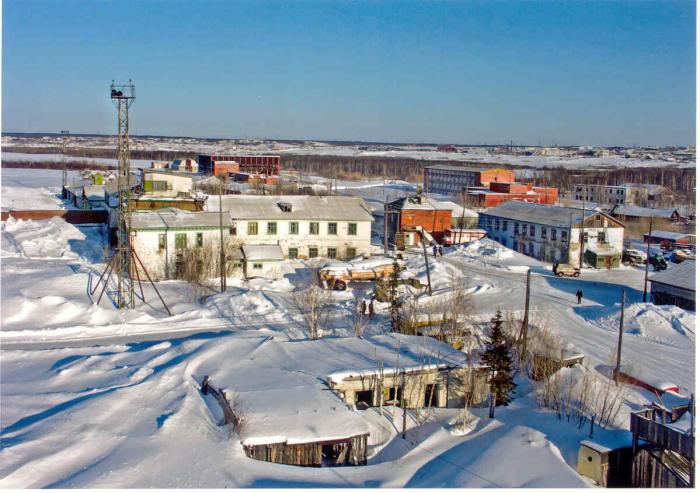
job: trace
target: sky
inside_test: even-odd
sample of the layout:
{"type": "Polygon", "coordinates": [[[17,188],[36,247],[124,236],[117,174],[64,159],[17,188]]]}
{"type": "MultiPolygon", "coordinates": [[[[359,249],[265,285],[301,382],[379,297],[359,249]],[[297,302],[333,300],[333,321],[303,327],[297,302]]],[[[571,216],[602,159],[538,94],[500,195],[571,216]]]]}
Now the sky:
{"type": "Polygon", "coordinates": [[[694,1],[424,1],[256,1],[2,0],[2,132],[58,132],[115,134],[116,113],[108,95],[111,81],[134,81],[137,97],[130,114],[131,134],[231,138],[254,138],[474,144],[512,142],[525,145],[690,145],[695,143],[696,14],[694,1]]]}

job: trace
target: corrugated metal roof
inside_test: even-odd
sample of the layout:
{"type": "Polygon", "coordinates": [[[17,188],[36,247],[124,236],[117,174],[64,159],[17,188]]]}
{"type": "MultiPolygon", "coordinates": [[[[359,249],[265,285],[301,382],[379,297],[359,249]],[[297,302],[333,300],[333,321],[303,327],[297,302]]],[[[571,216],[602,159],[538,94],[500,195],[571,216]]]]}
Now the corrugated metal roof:
{"type": "Polygon", "coordinates": [[[218,212],[188,212],[180,209],[172,208],[165,208],[157,211],[139,212],[132,212],[130,216],[130,223],[131,229],[138,230],[161,229],[196,228],[219,228],[221,219],[225,228],[231,227],[231,219],[225,214],[220,218],[218,212]]]}
{"type": "Polygon", "coordinates": [[[629,206],[617,205],[612,209],[611,214],[615,216],[648,217],[671,218],[676,210],[675,208],[648,208],[637,206],[629,206]]]}
{"type": "Polygon", "coordinates": [[[692,291],[695,291],[695,260],[687,260],[679,264],[671,264],[666,270],[654,273],[648,278],[651,283],[655,282],[692,291]]]}
{"type": "MultiPolygon", "coordinates": [[[[661,230],[651,230],[651,237],[664,238],[671,240],[675,240],[689,236],[695,236],[695,234],[674,232],[661,230]]],[[[645,236],[649,235],[645,232],[645,236]]]]}
{"type": "Polygon", "coordinates": [[[248,261],[263,260],[284,260],[284,255],[279,245],[244,245],[240,248],[242,249],[244,258],[248,261]]]}
{"type": "MultiPolygon", "coordinates": [[[[519,201],[508,201],[499,206],[483,212],[482,215],[489,215],[513,220],[533,223],[562,228],[580,224],[582,216],[582,209],[528,203],[519,201]]],[[[605,214],[595,210],[586,209],[585,214],[586,219],[596,214],[605,214]]]]}
{"type": "Polygon", "coordinates": [[[371,221],[372,217],[370,209],[361,197],[331,196],[320,197],[316,196],[293,195],[277,196],[256,196],[237,195],[233,196],[224,196],[222,201],[224,209],[228,209],[232,219],[255,219],[260,220],[271,219],[284,220],[305,219],[359,221],[371,221]],[[288,212],[283,211],[279,204],[281,202],[291,204],[292,210],[288,212]]]}

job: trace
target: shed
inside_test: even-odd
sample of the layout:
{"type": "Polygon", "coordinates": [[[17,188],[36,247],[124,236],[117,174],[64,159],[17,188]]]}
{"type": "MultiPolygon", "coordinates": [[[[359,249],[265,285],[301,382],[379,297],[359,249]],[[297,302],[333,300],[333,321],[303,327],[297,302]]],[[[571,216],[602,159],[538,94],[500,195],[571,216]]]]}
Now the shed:
{"type": "Polygon", "coordinates": [[[620,266],[621,257],[620,252],[612,248],[588,247],[585,253],[586,262],[593,267],[598,269],[603,268],[616,268],[620,266]]]}
{"type": "Polygon", "coordinates": [[[621,432],[612,436],[607,435],[602,439],[581,441],[578,454],[577,471],[581,475],[589,478],[601,487],[631,487],[631,475],[633,454],[632,449],[632,437],[630,432],[621,432]]]}
{"type": "Polygon", "coordinates": [[[681,308],[695,311],[695,260],[687,260],[681,263],[669,266],[666,270],[654,273],[649,277],[650,285],[650,291],[654,304],[661,305],[675,305],[681,308]]]}
{"type": "Polygon", "coordinates": [[[279,245],[243,245],[241,248],[243,254],[244,272],[246,278],[251,278],[260,277],[270,279],[278,279],[281,273],[281,264],[284,259],[283,253],[279,245]]]}

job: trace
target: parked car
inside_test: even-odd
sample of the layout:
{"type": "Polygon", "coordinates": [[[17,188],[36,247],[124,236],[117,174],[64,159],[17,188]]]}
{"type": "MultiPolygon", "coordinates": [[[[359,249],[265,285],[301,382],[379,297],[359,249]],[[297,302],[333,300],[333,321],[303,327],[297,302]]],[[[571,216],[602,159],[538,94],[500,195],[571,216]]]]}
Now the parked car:
{"type": "Polygon", "coordinates": [[[563,277],[564,275],[572,277],[580,277],[580,268],[576,267],[569,264],[563,264],[555,263],[552,270],[555,275],[559,277],[563,277]]]}
{"type": "Polygon", "coordinates": [[[646,263],[646,255],[642,252],[638,250],[634,249],[625,249],[623,253],[622,259],[623,263],[637,265],[642,265],[646,263]]]}
{"type": "Polygon", "coordinates": [[[653,267],[655,271],[665,270],[668,265],[666,261],[663,256],[664,255],[658,254],[654,254],[656,255],[651,256],[649,260],[649,264],[653,267]]]}

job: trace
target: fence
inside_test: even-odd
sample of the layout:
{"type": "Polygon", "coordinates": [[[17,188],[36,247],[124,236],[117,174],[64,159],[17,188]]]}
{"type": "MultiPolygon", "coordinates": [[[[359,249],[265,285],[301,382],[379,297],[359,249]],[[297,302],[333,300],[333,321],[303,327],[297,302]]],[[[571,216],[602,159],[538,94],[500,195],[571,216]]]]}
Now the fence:
{"type": "Polygon", "coordinates": [[[43,220],[55,217],[59,217],[72,224],[83,224],[108,223],[108,213],[104,210],[72,210],[58,209],[56,210],[18,210],[2,211],[0,214],[0,220],[5,221],[11,217],[16,219],[27,220],[43,220]]]}

